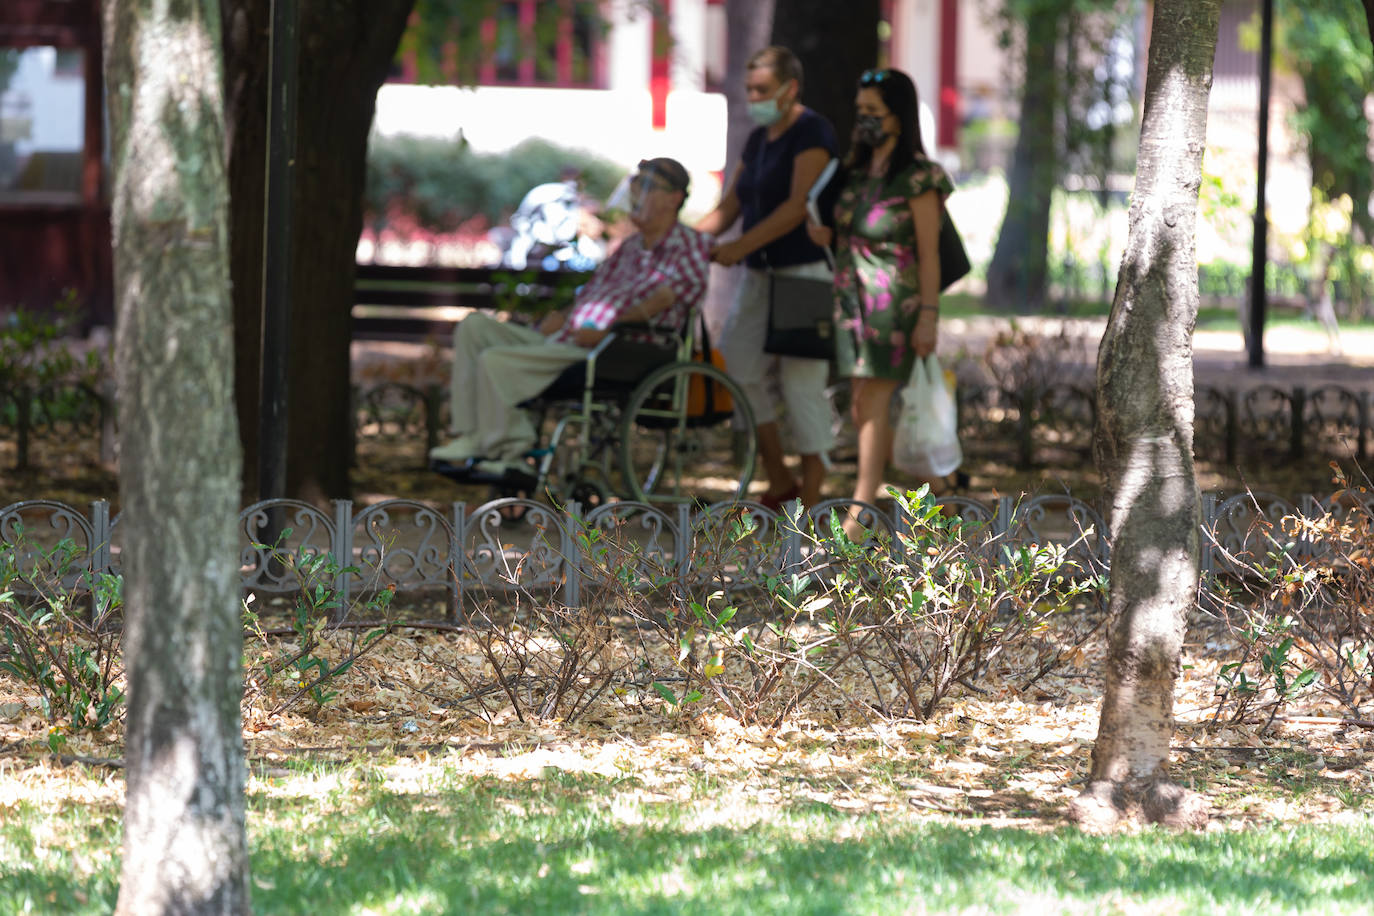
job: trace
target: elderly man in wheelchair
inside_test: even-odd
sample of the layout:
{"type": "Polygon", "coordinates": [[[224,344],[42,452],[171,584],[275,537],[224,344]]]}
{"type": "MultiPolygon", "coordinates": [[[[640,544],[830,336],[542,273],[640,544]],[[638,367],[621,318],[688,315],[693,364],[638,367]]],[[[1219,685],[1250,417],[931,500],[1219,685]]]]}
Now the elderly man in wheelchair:
{"type": "MultiPolygon", "coordinates": [[[[678,221],[690,180],[684,166],[670,158],[643,160],[629,183],[629,215],[638,232],[624,240],[578,292],[567,313],[552,313],[536,329],[499,321],[479,312],[468,316],[455,328],[450,394],[450,428],[457,438],[430,450],[431,468],[457,481],[490,483],[502,494],[547,494],[556,499],[598,503],[613,493],[637,499],[682,497],[690,477],[731,477],[732,483],[705,488],[715,497],[742,497],[753,467],[753,439],[746,434],[706,430],[726,426],[730,413],[749,409],[734,383],[710,362],[710,343],[696,338],[697,308],[707,286],[709,239],[678,221]],[[541,429],[552,415],[557,421],[541,446],[541,429]]],[[[737,428],[752,431],[752,423],[739,422],[737,428]]]]}

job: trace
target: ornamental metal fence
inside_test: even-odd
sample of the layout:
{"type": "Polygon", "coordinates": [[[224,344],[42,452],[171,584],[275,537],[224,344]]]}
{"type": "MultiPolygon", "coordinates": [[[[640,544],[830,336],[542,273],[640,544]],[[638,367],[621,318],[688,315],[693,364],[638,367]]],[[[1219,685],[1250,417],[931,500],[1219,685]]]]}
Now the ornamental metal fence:
{"type": "MultiPolygon", "coordinates": [[[[758,589],[766,577],[799,573],[826,575],[831,514],[858,506],[861,520],[869,529],[890,534],[912,526],[898,503],[892,510],[846,500],[825,500],[800,517],[777,514],[753,502],[730,502],[699,508],[682,505],[666,510],[635,501],[610,502],[584,513],[576,503],[562,510],[528,499],[501,499],[473,507],[459,501],[443,507],[401,498],[362,507],[336,500],[328,511],[294,500],[272,500],[247,507],[238,516],[240,581],[244,593],[286,594],[300,585],[267,543],[284,551],[331,555],[349,571],[339,573],[335,585],[343,599],[388,588],[435,600],[449,619],[462,618],[475,599],[510,593],[534,594],[573,608],[596,605],[595,576],[607,571],[607,543],[616,544],[614,573],[625,581],[655,581],[666,571],[680,584],[679,594],[739,593],[758,589]]],[[[1038,494],[1017,500],[1006,496],[990,503],[963,497],[941,499],[945,511],[977,524],[982,537],[1012,549],[1021,544],[1058,544],[1079,573],[1102,574],[1111,562],[1107,528],[1099,508],[1067,494],[1038,494]]],[[[1248,563],[1277,547],[1256,520],[1315,519],[1331,513],[1370,512],[1374,497],[1343,491],[1323,499],[1307,496],[1292,501],[1266,492],[1202,497],[1201,571],[1204,591],[1220,578],[1248,575],[1248,563]]],[[[0,542],[24,544],[30,552],[70,539],[80,551],[80,563],[67,576],[74,587],[85,572],[118,574],[123,571],[120,517],[102,500],[85,511],[55,500],[30,500],[0,508],[0,542]]],[[[1296,560],[1316,556],[1322,547],[1297,532],[1283,548],[1296,560]]],[[[901,560],[902,538],[883,539],[901,560]]]]}
{"type": "MultiPolygon", "coordinates": [[[[1199,460],[1231,465],[1307,458],[1366,459],[1371,449],[1371,390],[1329,384],[1286,388],[1270,385],[1231,390],[1207,385],[1196,388],[1194,451],[1199,460]]],[[[1008,390],[994,386],[961,383],[958,391],[961,433],[969,458],[996,457],[1026,468],[1064,453],[1089,454],[1096,413],[1095,392],[1090,384],[1065,383],[1008,390]]],[[[115,418],[111,392],[82,385],[61,385],[39,390],[0,392],[0,442],[14,443],[14,466],[29,467],[36,447],[89,449],[97,442],[101,461],[110,462],[115,456],[115,418]]],[[[398,448],[422,464],[427,450],[442,440],[447,423],[447,391],[439,386],[422,387],[398,382],[386,382],[353,389],[354,451],[379,446],[398,448]]]]}

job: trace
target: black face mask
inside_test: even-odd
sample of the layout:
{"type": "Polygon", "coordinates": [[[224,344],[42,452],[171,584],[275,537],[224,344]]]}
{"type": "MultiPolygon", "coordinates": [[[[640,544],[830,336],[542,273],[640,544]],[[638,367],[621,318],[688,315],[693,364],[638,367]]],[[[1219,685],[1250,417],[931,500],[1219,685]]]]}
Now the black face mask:
{"type": "Polygon", "coordinates": [[[871,115],[863,115],[856,118],[856,124],[857,136],[860,141],[870,146],[876,147],[882,144],[889,136],[882,126],[885,118],[871,115]]]}

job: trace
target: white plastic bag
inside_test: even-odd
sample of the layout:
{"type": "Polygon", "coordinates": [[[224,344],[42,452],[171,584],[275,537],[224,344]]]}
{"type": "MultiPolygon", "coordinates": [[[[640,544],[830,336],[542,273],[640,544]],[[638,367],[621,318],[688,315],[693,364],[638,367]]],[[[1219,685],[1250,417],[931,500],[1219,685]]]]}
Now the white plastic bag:
{"type": "Polygon", "coordinates": [[[932,354],[915,362],[909,382],[901,392],[902,407],[894,438],[893,463],[899,469],[916,477],[935,478],[946,476],[958,468],[962,460],[962,452],[958,437],[956,404],[936,356],[932,354]]]}

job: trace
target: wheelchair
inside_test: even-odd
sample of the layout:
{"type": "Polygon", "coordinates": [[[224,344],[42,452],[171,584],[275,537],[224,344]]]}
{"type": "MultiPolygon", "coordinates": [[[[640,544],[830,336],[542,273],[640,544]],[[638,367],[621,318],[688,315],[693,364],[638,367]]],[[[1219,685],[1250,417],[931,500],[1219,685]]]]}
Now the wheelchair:
{"type": "Polygon", "coordinates": [[[463,483],[490,483],[494,497],[546,498],[558,506],[575,501],[588,509],[617,498],[656,504],[689,503],[703,505],[746,498],[754,470],[757,448],[753,417],[744,393],[716,362],[700,313],[693,309],[685,333],[642,324],[619,324],[580,361],[570,366],[539,395],[520,405],[533,413],[542,438],[526,456],[532,460],[531,471],[490,478],[471,472],[435,470],[463,483]]]}

